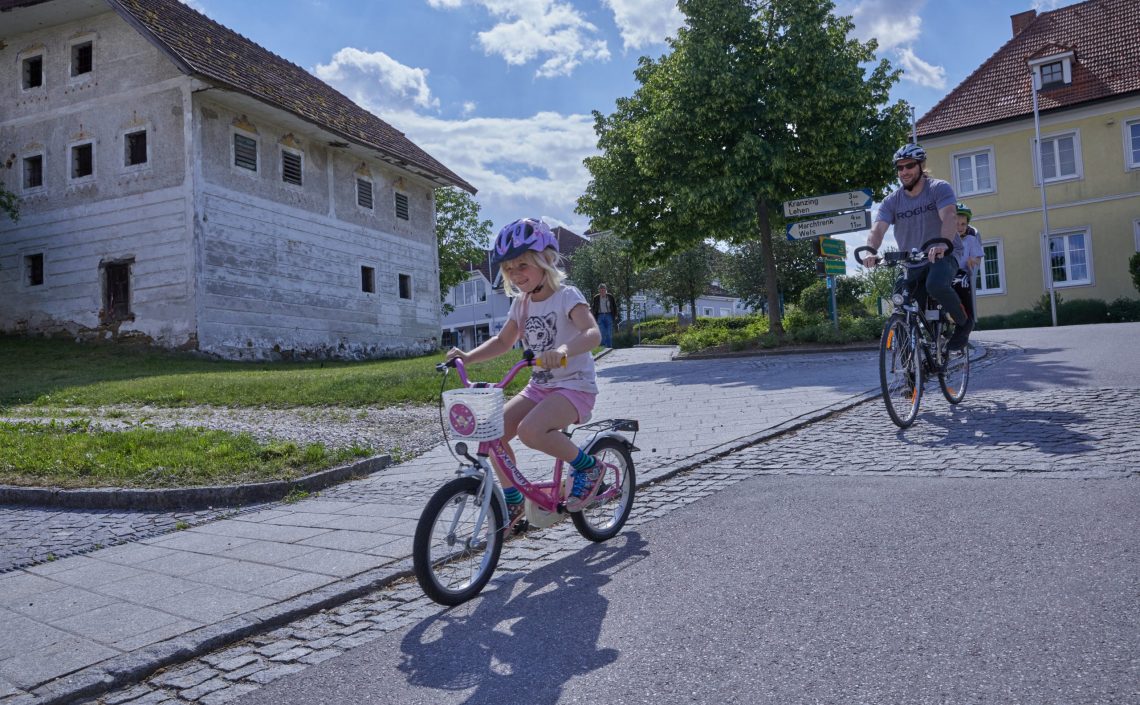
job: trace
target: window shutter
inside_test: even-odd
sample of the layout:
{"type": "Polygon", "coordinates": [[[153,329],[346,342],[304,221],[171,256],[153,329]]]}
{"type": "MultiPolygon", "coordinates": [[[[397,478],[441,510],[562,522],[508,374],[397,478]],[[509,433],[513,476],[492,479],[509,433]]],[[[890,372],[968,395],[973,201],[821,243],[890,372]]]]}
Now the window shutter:
{"type": "Polygon", "coordinates": [[[396,217],[403,220],[409,220],[409,208],[407,195],[402,193],[395,193],[395,199],[396,217]]]}
{"type": "Polygon", "coordinates": [[[357,188],[357,202],[359,206],[369,210],[373,210],[373,196],[372,181],[357,178],[356,182],[357,188]]]}
{"type": "Polygon", "coordinates": [[[297,185],[302,185],[302,160],[300,155],[290,152],[282,151],[282,178],[285,182],[297,185]]]}

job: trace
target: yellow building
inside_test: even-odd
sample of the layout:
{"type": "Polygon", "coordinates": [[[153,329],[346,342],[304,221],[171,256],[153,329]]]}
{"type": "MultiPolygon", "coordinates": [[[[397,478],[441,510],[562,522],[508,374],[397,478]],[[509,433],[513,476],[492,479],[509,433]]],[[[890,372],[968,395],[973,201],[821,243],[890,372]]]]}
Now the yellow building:
{"type": "Polygon", "coordinates": [[[1136,0],[1089,0],[1042,14],[1032,10],[1011,16],[1013,38],[916,123],[919,139],[929,154],[927,166],[934,176],[950,180],[960,201],[969,204],[986,253],[977,281],[979,315],[1004,314],[1034,306],[1048,290],[1048,275],[1063,300],[1137,298],[1128,269],[1128,258],[1140,249],[1140,2],[1136,0]],[[1037,86],[1041,147],[1035,151],[1034,80],[1037,86]],[[1037,159],[1046,185],[1044,214],[1037,159]]]}

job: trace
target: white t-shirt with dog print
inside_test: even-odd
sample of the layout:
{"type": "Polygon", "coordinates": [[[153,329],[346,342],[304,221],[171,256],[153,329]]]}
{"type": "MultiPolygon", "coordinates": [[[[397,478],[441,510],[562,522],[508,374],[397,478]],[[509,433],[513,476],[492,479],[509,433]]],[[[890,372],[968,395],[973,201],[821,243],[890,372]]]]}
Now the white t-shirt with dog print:
{"type": "MultiPolygon", "coordinates": [[[[584,296],[576,287],[565,285],[544,301],[532,301],[528,293],[514,298],[508,315],[518,326],[521,333],[524,349],[530,349],[537,354],[567,343],[579,333],[569,317],[570,311],[579,304],[589,306],[584,296]]],[[[560,388],[597,394],[595,366],[592,355],[588,352],[568,357],[566,367],[549,370],[535,366],[532,370],[531,384],[545,388],[560,388]]]]}

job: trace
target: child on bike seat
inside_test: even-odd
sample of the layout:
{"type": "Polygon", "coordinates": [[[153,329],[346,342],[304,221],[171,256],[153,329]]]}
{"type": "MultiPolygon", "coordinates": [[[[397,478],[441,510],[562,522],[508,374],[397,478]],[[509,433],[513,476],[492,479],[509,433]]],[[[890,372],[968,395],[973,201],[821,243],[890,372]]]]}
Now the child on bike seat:
{"type": "MultiPolygon", "coordinates": [[[[514,454],[507,442],[516,435],[525,445],[571,464],[573,483],[566,507],[572,512],[584,508],[596,493],[600,471],[594,458],[583,453],[561,430],[568,425],[589,420],[597,393],[594,362],[590,351],[600,343],[601,334],[588,302],[578,289],[563,282],[558,243],[548,226],[539,220],[526,218],[503,227],[496,239],[491,260],[500,267],[507,295],[513,298],[506,322],[499,333],[467,353],[452,347],[446,359],[460,358],[467,364],[491,359],[507,352],[521,337],[524,347],[533,351],[541,367],[534,367],[529,384],[505,405],[503,442],[513,462],[514,454]]],[[[523,497],[506,472],[496,464],[495,470],[503,487],[512,526],[523,515],[523,497]]]]}

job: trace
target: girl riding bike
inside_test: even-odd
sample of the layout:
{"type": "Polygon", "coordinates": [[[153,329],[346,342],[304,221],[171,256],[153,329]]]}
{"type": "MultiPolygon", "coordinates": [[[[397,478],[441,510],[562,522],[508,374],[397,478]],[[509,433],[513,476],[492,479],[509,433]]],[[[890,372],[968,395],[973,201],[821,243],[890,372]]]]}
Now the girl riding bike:
{"type": "MultiPolygon", "coordinates": [[[[528,385],[505,405],[503,443],[513,462],[514,454],[507,442],[516,435],[528,446],[571,464],[573,484],[566,508],[573,513],[587,506],[598,490],[599,469],[593,457],[585,454],[561,431],[568,425],[585,423],[591,415],[597,393],[594,363],[590,351],[600,343],[601,334],[585,298],[577,288],[564,284],[565,274],[560,268],[558,244],[548,226],[537,219],[520,219],[502,228],[496,239],[492,261],[500,266],[506,293],[514,298],[505,324],[499,333],[467,353],[453,347],[447,354],[448,361],[459,357],[465,364],[491,359],[509,351],[521,337],[525,348],[533,350],[542,367],[534,371],[528,385]]],[[[523,496],[497,462],[493,464],[508,506],[510,524],[516,527],[524,512],[523,496]]]]}

